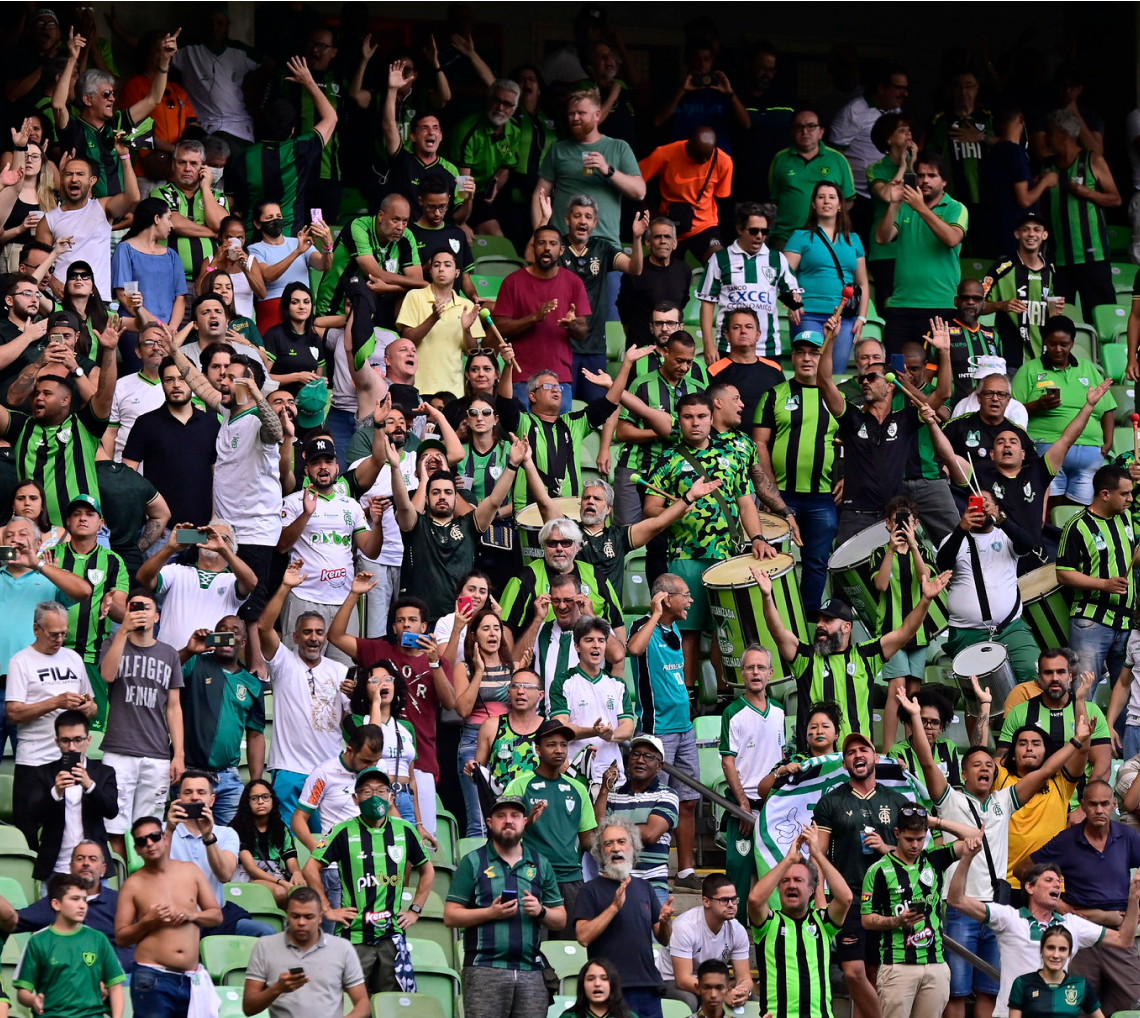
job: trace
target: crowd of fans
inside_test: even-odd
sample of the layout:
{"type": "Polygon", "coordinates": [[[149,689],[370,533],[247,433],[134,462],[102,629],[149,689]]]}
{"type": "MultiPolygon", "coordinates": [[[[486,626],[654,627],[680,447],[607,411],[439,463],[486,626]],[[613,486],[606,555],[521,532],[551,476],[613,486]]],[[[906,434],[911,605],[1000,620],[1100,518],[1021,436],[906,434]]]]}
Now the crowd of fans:
{"type": "MultiPolygon", "coordinates": [[[[416,992],[416,923],[462,931],[461,997],[466,1018],[543,1018],[558,984],[545,943],[576,940],[588,960],[576,977],[576,1018],[661,1018],[664,998],[703,1018],[744,1011],[819,1018],[833,1014],[832,961],[857,1018],[1102,1015],[1139,1006],[1140,698],[1136,685],[1136,446],[1116,441],[1117,397],[1078,326],[1117,300],[1105,210],[1123,203],[1104,156],[1105,127],[1068,64],[1038,94],[1022,94],[993,67],[948,66],[944,108],[925,124],[910,114],[906,69],[891,64],[859,86],[836,51],[834,93],[799,103],[780,97],[778,52],[758,41],[729,74],[712,24],[689,23],[681,83],[657,108],[601,9],[579,12],[574,42],[535,65],[493,68],[466,31],[412,50],[344,34],[295,5],[296,22],[261,26],[274,53],[232,41],[222,6],[197,26],[100,39],[91,10],[24,9],[0,42],[10,144],[0,160],[4,319],[0,320],[0,687],[0,746],[14,753],[13,826],[25,840],[40,901],[0,904],[0,931],[30,935],[0,1005],[71,1018],[134,1015],[218,1014],[206,938],[257,938],[242,960],[244,1014],[368,1016],[376,994],[416,992]],[[696,872],[710,806],[702,782],[717,784],[723,870],[696,872]],[[703,768],[696,721],[717,717],[722,774],[703,768]],[[458,787],[459,831],[437,804],[458,787]],[[962,274],[963,253],[983,261],[982,279],[962,274]]],[[[1139,379],[1140,302],[1133,300],[1122,373],[1139,379]]]]}

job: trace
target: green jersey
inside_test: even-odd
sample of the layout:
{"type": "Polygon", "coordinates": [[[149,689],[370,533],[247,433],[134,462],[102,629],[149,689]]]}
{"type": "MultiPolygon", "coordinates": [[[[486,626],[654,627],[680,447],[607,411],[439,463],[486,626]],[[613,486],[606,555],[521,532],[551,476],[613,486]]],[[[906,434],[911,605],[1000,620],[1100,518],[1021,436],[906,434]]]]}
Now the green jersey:
{"type": "Polygon", "coordinates": [[[822,181],[834,183],[843,199],[852,200],[857,196],[852,171],[844,154],[821,143],[815,156],[807,160],[794,148],[790,147],[779,152],[772,158],[769,171],[770,196],[778,210],[776,221],[772,226],[770,240],[786,241],[794,231],[803,228],[810,211],[812,193],[816,185],[822,181]]]}
{"type": "Polygon", "coordinates": [[[972,113],[958,116],[944,112],[936,113],[926,133],[925,150],[942,154],[950,165],[951,177],[946,190],[958,200],[971,205],[978,204],[982,199],[982,165],[989,149],[985,141],[968,142],[952,136],[954,130],[975,128],[991,138],[995,135],[992,115],[988,110],[977,109],[972,113]]]}
{"type": "MultiPolygon", "coordinates": [[[[1086,404],[1088,391],[1102,383],[1104,376],[1099,366],[1090,360],[1077,359],[1070,354],[1069,363],[1060,369],[1043,357],[1024,363],[1015,374],[1011,387],[1013,398],[1025,404],[1038,399],[1047,389],[1058,389],[1060,394],[1060,403],[1054,408],[1041,410],[1029,416],[1028,429],[1030,438],[1037,443],[1055,443],[1079,411],[1086,404]]],[[[1116,409],[1118,405],[1111,391],[1104,394],[1094,407],[1093,412],[1081,433],[1074,445],[1099,447],[1104,441],[1101,420],[1103,415],[1116,409]]]]}
{"type": "Polygon", "coordinates": [[[127,569],[119,555],[97,544],[91,552],[84,554],[76,553],[70,543],[58,546],[55,552],[55,564],[58,568],[84,578],[93,586],[92,596],[76,603],[68,600],[68,633],[67,644],[89,664],[95,664],[100,647],[109,634],[111,621],[109,614],[100,618],[102,603],[105,595],[117,591],[127,593],[129,589],[127,569]]]}
{"type": "Polygon", "coordinates": [[[241,745],[247,731],[263,732],[265,727],[264,701],[261,681],[243,668],[228,673],[213,658],[213,654],[201,654],[189,658],[183,666],[184,686],[181,699],[183,710],[186,766],[216,771],[238,766],[241,760],[241,745]]]}
{"type": "MultiPolygon", "coordinates": [[[[319,314],[343,314],[345,306],[346,288],[349,279],[355,275],[364,276],[357,264],[357,257],[372,256],[384,271],[401,274],[406,268],[420,264],[415,238],[409,230],[405,229],[403,236],[393,241],[382,239],[377,231],[377,221],[375,216],[361,216],[352,220],[341,232],[335,241],[332,265],[323,277],[318,290],[316,303],[319,314]]],[[[354,350],[355,369],[361,368],[376,347],[373,337],[359,350],[354,350]]],[[[394,301],[378,300],[378,304],[391,305],[391,321],[386,327],[393,327],[395,320],[394,301]]]]}
{"type": "Polygon", "coordinates": [[[769,430],[769,453],[777,486],[781,492],[818,494],[831,491],[837,421],[826,407],[818,387],[804,385],[793,378],[769,390],[762,395],[755,414],[755,427],[769,430]]]}
{"type": "Polygon", "coordinates": [[[1094,1013],[1102,1007],[1093,988],[1082,976],[1066,974],[1059,984],[1047,983],[1038,971],[1016,976],[1010,990],[1008,1007],[1017,1009],[1024,1018],[1073,1018],[1094,1013]]]}
{"type": "MultiPolygon", "coordinates": [[[[1006,714],[998,741],[999,748],[1009,746],[1016,731],[1025,726],[1035,726],[1046,737],[1051,748],[1047,753],[1060,748],[1076,734],[1076,708],[1072,697],[1063,708],[1053,709],[1046,706],[1039,694],[1013,706],[1006,714]]],[[[1105,716],[1099,706],[1090,702],[1085,705],[1091,732],[1091,746],[1107,746],[1112,743],[1105,716]]]]}
{"type": "Polygon", "coordinates": [[[533,190],[533,181],[537,179],[539,168],[546,154],[557,138],[555,121],[538,108],[532,115],[520,106],[513,119],[519,130],[516,165],[511,177],[511,202],[519,206],[529,203],[533,190]]]}
{"type": "MultiPolygon", "coordinates": [[[[278,81],[279,94],[288,101],[298,113],[297,133],[303,135],[313,131],[320,119],[313,97],[296,82],[289,82],[283,74],[278,81]]],[[[309,68],[315,83],[334,110],[340,114],[340,102],[348,93],[348,84],[331,69],[320,71],[309,68]]],[[[330,140],[322,149],[319,170],[319,179],[334,182],[340,181],[339,132],[334,130],[330,140]]],[[[338,209],[321,210],[329,217],[337,217],[338,209]]],[[[301,209],[301,214],[307,218],[309,209],[301,209]]]]}
{"type": "MultiPolygon", "coordinates": [[[[667,412],[672,415],[678,399],[692,392],[702,391],[707,387],[708,377],[702,368],[700,378],[693,373],[698,365],[694,362],[693,369],[686,373],[675,386],[670,384],[658,370],[633,381],[630,391],[652,409],[667,412]]],[[[644,443],[624,443],[618,466],[647,475],[666,450],[666,445],[660,438],[644,443]]],[[[620,413],[620,419],[642,429],[646,428],[645,421],[624,407],[620,413]]]]}
{"type": "Polygon", "coordinates": [[[563,883],[581,879],[581,851],[579,834],[594,830],[597,826],[592,803],[582,783],[561,775],[554,779],[544,778],[532,770],[517,775],[503,793],[524,798],[528,815],[539,802],[546,802],[546,807],[538,820],[528,825],[524,837],[524,844],[549,861],[557,881],[563,883]]]}
{"type": "Polygon", "coordinates": [[[851,888],[861,887],[869,867],[881,857],[875,851],[865,851],[862,836],[869,827],[888,845],[896,844],[894,831],[898,821],[899,810],[911,802],[898,790],[877,782],[869,794],[863,795],[853,789],[849,782],[842,782],[824,793],[814,807],[813,819],[820,829],[829,835],[828,858],[835,865],[851,888]]]}
{"type": "MultiPolygon", "coordinates": [[[[802,703],[832,702],[838,706],[841,718],[839,743],[849,734],[856,731],[872,738],[870,691],[875,678],[881,670],[884,660],[881,642],[876,639],[857,644],[850,642],[845,650],[825,657],[818,655],[811,644],[799,643],[795,658],[788,665],[796,680],[802,703]]],[[[807,711],[799,711],[801,730],[797,732],[799,745],[806,745],[807,711]]]]}
{"type": "MultiPolygon", "coordinates": [[[[550,862],[531,847],[524,844],[521,858],[510,866],[498,854],[489,842],[460,859],[446,900],[468,908],[489,908],[507,888],[516,888],[520,902],[525,893],[533,894],[545,908],[562,906],[563,900],[550,862]]],[[[530,971],[540,970],[543,966],[540,944],[544,929],[538,917],[527,915],[520,906],[512,917],[468,926],[464,934],[464,966],[530,971]]]]}
{"type": "MultiPolygon", "coordinates": [[[[530,620],[531,606],[538,595],[549,592],[551,573],[543,557],[532,560],[507,582],[500,599],[503,620],[516,635],[525,629],[530,620]]],[[[574,561],[571,571],[581,583],[584,594],[590,599],[592,615],[606,619],[612,626],[624,625],[619,600],[612,584],[600,577],[594,567],[579,557],[574,561]]],[[[545,617],[549,621],[555,618],[552,606],[545,617]]]]}
{"type": "Polygon", "coordinates": [[[515,732],[510,723],[510,713],[499,716],[490,752],[489,766],[492,785],[496,789],[504,789],[516,778],[520,775],[533,770],[538,766],[538,758],[535,743],[535,732],[520,734],[515,732]]]}
{"type": "MultiPolygon", "coordinates": [[[[960,266],[961,240],[953,247],[946,246],[926,224],[917,211],[904,203],[897,212],[896,265],[895,289],[890,301],[891,308],[952,308],[960,281],[960,266]]],[[[960,227],[962,241],[968,228],[968,214],[965,206],[947,195],[929,210],[945,223],[960,227]]]]}
{"type": "Polygon", "coordinates": [[[50,926],[30,935],[17,966],[13,985],[35,994],[44,994],[44,1015],[48,1018],[103,1018],[104,1008],[101,985],[109,987],[125,982],[126,978],[109,940],[104,934],[84,925],[69,933],[60,932],[50,926]]]}
{"type": "MultiPolygon", "coordinates": [[[[956,745],[945,736],[940,736],[935,741],[932,747],[935,763],[943,774],[950,786],[957,788],[962,786],[960,753],[956,745]]],[[[923,781],[923,773],[914,749],[908,741],[900,740],[890,747],[884,755],[896,759],[900,759],[908,771],[923,781]]]]}
{"type": "Polygon", "coordinates": [[[509,461],[510,443],[503,439],[493,445],[487,453],[480,453],[470,444],[465,446],[466,454],[463,460],[454,468],[458,484],[465,498],[475,506],[490,494],[509,461]]]}
{"type": "Polygon", "coordinates": [[[1110,260],[1110,254],[1106,221],[1102,207],[1072,192],[1069,185],[1074,182],[1095,191],[1100,191],[1089,151],[1081,150],[1076,159],[1067,168],[1061,168],[1053,158],[1044,160],[1041,167],[1042,175],[1053,172],[1059,176],[1058,186],[1047,189],[1043,202],[1043,210],[1049,222],[1051,246],[1055,254],[1055,264],[1062,267],[1110,260]]]}
{"type": "MultiPolygon", "coordinates": [[[[933,439],[929,428],[923,427],[918,431],[917,440],[912,443],[908,453],[903,475],[905,480],[914,480],[923,479],[938,480],[943,477],[941,463],[934,450],[933,439]]],[[[902,391],[896,391],[892,401],[892,412],[904,411],[910,404],[908,398],[902,391]]],[[[920,390],[925,396],[930,396],[937,387],[937,377],[932,377],[920,390]]],[[[859,406],[863,406],[861,387],[858,400],[854,402],[859,406]]]]}
{"type": "Polygon", "coordinates": [[[263,141],[255,143],[231,158],[226,178],[227,192],[235,196],[237,207],[242,209],[247,230],[252,230],[254,209],[259,202],[267,200],[279,204],[283,217],[283,228],[286,236],[296,236],[300,228],[306,224],[307,212],[299,207],[304,187],[319,172],[324,148],[324,139],[316,130],[309,130],[283,141],[263,141]]]}
{"type": "Polygon", "coordinates": [[[924,912],[923,917],[912,927],[879,931],[879,957],[881,965],[898,964],[916,965],[944,963],[941,908],[945,872],[957,859],[956,850],[951,846],[922,851],[914,864],[907,864],[893,852],[882,857],[869,868],[862,885],[861,915],[897,916],[910,909],[924,912]]]}
{"type": "Polygon", "coordinates": [[[866,177],[872,201],[873,217],[866,254],[867,261],[892,261],[896,258],[897,240],[884,244],[877,242],[875,238],[876,229],[887,210],[888,204],[876,195],[873,187],[874,183],[888,183],[894,179],[899,167],[888,155],[867,167],[866,177]]]}
{"type": "Polygon", "coordinates": [[[1069,519],[1062,532],[1058,548],[1057,571],[1070,570],[1101,579],[1123,577],[1129,580],[1127,594],[1118,594],[1070,587],[1072,598],[1070,609],[1070,620],[1086,619],[1114,629],[1124,629],[1128,627],[1135,603],[1135,585],[1132,580],[1132,565],[1135,543],[1130,514],[1122,514],[1106,519],[1085,508],[1069,519]]]}
{"type": "Polygon", "coordinates": [[[742,542],[736,499],[752,494],[752,482],[740,447],[733,443],[710,440],[704,449],[694,449],[681,442],[663,455],[650,477],[650,483],[656,487],[683,497],[699,477],[723,481],[716,497],[711,496],[701,500],[668,530],[669,554],[670,559],[723,560],[738,554],[742,542]]]}
{"type": "Polygon", "coordinates": [[[402,894],[407,867],[418,868],[429,860],[414,826],[389,812],[385,821],[375,828],[368,826],[359,815],[341,822],[319,840],[311,858],[326,866],[336,866],[340,877],[343,904],[357,909],[357,914],[348,925],[338,924],[337,933],[354,944],[371,945],[401,932],[395,920],[402,905],[402,894]]]}
{"type": "Polygon", "coordinates": [[[1016,253],[1007,258],[999,259],[990,269],[983,281],[986,301],[1001,302],[1020,300],[1028,306],[1025,312],[995,311],[995,325],[1006,360],[1017,363],[1011,352],[1019,349],[1022,353],[1022,360],[1041,357],[1043,350],[1042,326],[1049,315],[1048,300],[1053,293],[1053,265],[1045,261],[1040,269],[1029,268],[1016,253]]]}
{"type": "Polygon", "coordinates": [[[95,466],[95,455],[108,422],[96,416],[88,403],[58,424],[39,424],[22,411],[10,410],[8,427],[3,437],[12,445],[20,479],[35,479],[43,485],[46,493],[46,509],[52,526],[63,526],[66,507],[76,496],[84,494],[100,498],[95,466]]]}
{"type": "Polygon", "coordinates": [[[830,970],[832,942],[842,928],[832,921],[826,909],[815,909],[798,918],[779,911],[770,911],[764,921],[752,928],[762,1000],[761,1009],[786,1018],[832,1018],[831,1005],[830,970]]]}
{"type": "MultiPolygon", "coordinates": [[[[888,589],[879,593],[879,632],[888,633],[900,628],[904,620],[917,606],[922,597],[921,582],[912,553],[900,554],[895,551],[888,589]]],[[[907,645],[908,650],[927,646],[948,624],[946,599],[943,593],[931,603],[927,616],[918,632],[907,645]]],[[[931,576],[937,575],[934,553],[925,540],[919,538],[919,554],[931,576]]],[[[869,568],[872,575],[878,572],[886,556],[886,545],[873,549],[869,568]]]]}
{"type": "MultiPolygon", "coordinates": [[[[151,195],[161,198],[176,212],[197,225],[206,225],[204,190],[200,185],[196,185],[194,191],[189,195],[172,182],[153,189],[151,195]]],[[[217,250],[217,241],[213,236],[197,237],[177,236],[172,233],[166,243],[173,243],[182,262],[188,283],[196,279],[202,263],[212,258],[217,250]]],[[[228,215],[228,200],[222,190],[210,190],[214,199],[228,215]]]]}
{"type": "Polygon", "coordinates": [[[521,130],[514,121],[508,120],[502,127],[502,134],[496,138],[498,130],[488,119],[485,112],[479,111],[460,122],[448,135],[456,140],[450,149],[450,156],[455,165],[462,169],[467,169],[475,179],[477,194],[485,189],[496,172],[504,168],[512,169],[517,165],[521,130]]]}
{"type": "MultiPolygon", "coordinates": [[[[528,438],[536,468],[552,497],[578,497],[581,492],[581,477],[580,470],[581,448],[587,434],[601,428],[618,407],[603,397],[590,403],[584,408],[560,415],[553,421],[547,421],[531,413],[521,413],[516,436],[528,438]]],[[[525,472],[519,470],[513,490],[514,510],[517,515],[529,502],[525,472]]]]}
{"type": "Polygon", "coordinates": [[[78,154],[86,156],[100,168],[90,196],[95,199],[122,194],[125,185],[123,163],[114,147],[114,135],[120,131],[129,136],[139,136],[153,130],[154,122],[149,116],[136,125],[127,110],[116,110],[102,127],[97,128],[80,117],[76,108],[72,106],[67,128],[60,132],[60,141],[65,151],[74,151],[78,154]]]}

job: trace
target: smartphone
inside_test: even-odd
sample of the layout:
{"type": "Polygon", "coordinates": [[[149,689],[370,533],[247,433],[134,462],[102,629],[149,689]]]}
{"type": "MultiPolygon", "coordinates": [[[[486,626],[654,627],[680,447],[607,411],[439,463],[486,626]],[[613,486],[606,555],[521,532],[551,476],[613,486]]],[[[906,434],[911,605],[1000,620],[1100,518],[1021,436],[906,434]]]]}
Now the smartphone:
{"type": "Polygon", "coordinates": [[[304,969],[301,967],[294,967],[289,969],[289,973],[292,975],[304,975],[304,969]]]}
{"type": "Polygon", "coordinates": [[[181,802],[179,803],[187,819],[199,819],[203,816],[204,803],[200,802],[181,802]]]}
{"type": "Polygon", "coordinates": [[[176,532],[176,544],[187,545],[195,544],[200,545],[208,543],[209,539],[209,535],[204,529],[181,529],[176,532]]]}
{"type": "Polygon", "coordinates": [[[14,547],[8,546],[0,546],[0,563],[5,563],[13,561],[18,557],[18,551],[14,547]]]}
{"type": "Polygon", "coordinates": [[[472,598],[468,596],[460,596],[457,600],[457,604],[460,610],[464,612],[470,610],[473,604],[472,598]]]}
{"type": "Polygon", "coordinates": [[[891,354],[890,361],[891,370],[897,375],[905,374],[906,368],[904,354],[891,354]]]}
{"type": "Polygon", "coordinates": [[[917,188],[917,175],[913,172],[905,172],[903,176],[903,184],[912,188],[917,188]]]}
{"type": "Polygon", "coordinates": [[[402,648],[409,649],[419,649],[420,645],[418,641],[421,634],[417,634],[412,632],[403,632],[401,636],[400,644],[402,648]]]}
{"type": "Polygon", "coordinates": [[[494,195],[497,183],[494,177],[491,177],[484,189],[482,197],[484,201],[491,201],[494,195]]]}
{"type": "Polygon", "coordinates": [[[502,903],[506,904],[510,902],[514,902],[518,900],[519,895],[517,887],[512,889],[504,888],[500,896],[502,903]]]}
{"type": "Polygon", "coordinates": [[[68,751],[61,754],[59,771],[69,771],[80,764],[81,760],[81,754],[76,751],[68,751]]]}
{"type": "Polygon", "coordinates": [[[895,516],[895,528],[898,530],[902,530],[908,526],[911,519],[911,515],[908,510],[900,509],[895,516]]]}
{"type": "Polygon", "coordinates": [[[55,346],[56,345],[66,345],[66,341],[62,333],[54,333],[49,338],[49,345],[55,346]]]}
{"type": "Polygon", "coordinates": [[[314,208],[310,210],[311,221],[312,223],[323,222],[323,213],[321,208],[314,208]]]}
{"type": "Polygon", "coordinates": [[[713,74],[700,74],[698,75],[693,75],[692,78],[693,84],[698,87],[711,87],[713,83],[713,74]]]}
{"type": "Polygon", "coordinates": [[[212,649],[220,647],[234,647],[236,643],[236,638],[234,633],[230,632],[215,632],[205,635],[205,645],[207,649],[212,649]]]}
{"type": "Polygon", "coordinates": [[[968,500],[968,507],[969,511],[984,512],[984,506],[983,497],[976,495],[971,495],[968,500]]]}
{"type": "Polygon", "coordinates": [[[133,601],[128,603],[128,610],[131,612],[143,611],[147,610],[148,606],[147,602],[143,601],[133,601]]]}

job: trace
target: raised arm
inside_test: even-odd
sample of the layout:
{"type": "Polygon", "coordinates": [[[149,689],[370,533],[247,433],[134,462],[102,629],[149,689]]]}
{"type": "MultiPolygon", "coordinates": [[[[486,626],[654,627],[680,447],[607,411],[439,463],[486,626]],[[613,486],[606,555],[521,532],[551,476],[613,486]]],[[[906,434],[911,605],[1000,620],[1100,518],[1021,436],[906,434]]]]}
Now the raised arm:
{"type": "Polygon", "coordinates": [[[413,505],[399,467],[399,452],[392,447],[385,433],[381,432],[379,442],[390,466],[391,483],[393,495],[395,519],[401,531],[410,531],[415,525],[418,515],[413,505]]]}
{"type": "Polygon", "coordinates": [[[358,646],[356,637],[348,634],[348,624],[357,607],[360,597],[369,592],[379,580],[370,572],[359,572],[355,575],[348,594],[334,617],[328,632],[328,642],[354,661],[357,661],[358,646]]]}
{"type": "Polygon", "coordinates": [[[304,58],[295,56],[288,60],[286,65],[289,73],[284,80],[299,84],[309,95],[313,103],[316,120],[313,127],[321,136],[325,145],[330,143],[337,124],[337,113],[323,91],[317,86],[304,58]]]}
{"type": "Polygon", "coordinates": [[[796,657],[800,641],[798,635],[788,630],[781,617],[773,595],[773,589],[770,575],[755,566],[750,566],[750,571],[760,590],[762,598],[765,622],[781,656],[786,661],[791,661],[796,657]]]}
{"type": "Polygon", "coordinates": [[[1028,803],[1045,785],[1048,780],[1054,776],[1078,753],[1085,752],[1083,744],[1090,740],[1091,730],[1087,717],[1079,717],[1076,722],[1075,735],[1059,749],[1047,758],[1039,768],[1020,778],[1013,788],[1019,803],[1028,803]]]}
{"type": "Polygon", "coordinates": [[[921,709],[917,701],[907,696],[904,689],[899,688],[896,693],[900,708],[909,715],[913,739],[912,745],[923,772],[924,779],[932,800],[937,804],[945,794],[948,786],[947,780],[935,762],[930,744],[927,738],[921,722],[921,709]]]}
{"type": "Polygon", "coordinates": [[[821,349],[817,374],[817,383],[823,396],[825,404],[834,417],[839,418],[846,410],[847,404],[845,399],[834,382],[831,361],[832,349],[841,327],[840,309],[838,308],[824,325],[824,343],[821,349]]]}
{"type": "Polygon", "coordinates": [[[172,336],[168,327],[159,322],[159,328],[166,346],[164,353],[171,356],[183,377],[188,383],[193,394],[213,410],[217,411],[221,406],[222,398],[221,394],[186,356],[180,348],[194,326],[192,321],[176,334],[172,336]]]}
{"type": "Polygon", "coordinates": [[[906,617],[898,629],[883,635],[880,640],[885,660],[903,648],[917,632],[925,619],[932,601],[949,583],[952,573],[948,571],[924,580],[921,585],[922,595],[918,603],[906,617]]]}
{"type": "Polygon", "coordinates": [[[379,47],[373,44],[371,32],[364,37],[361,46],[361,57],[357,64],[349,83],[348,90],[350,96],[360,108],[367,110],[371,103],[372,97],[372,92],[363,88],[363,80],[368,64],[377,51],[379,47]]]}
{"type": "Polygon", "coordinates": [[[281,638],[274,628],[280,616],[289,592],[301,583],[308,575],[301,572],[304,563],[302,558],[291,560],[285,571],[281,584],[270,599],[258,620],[258,627],[262,652],[266,658],[274,658],[281,644],[281,638]]]}
{"type": "Polygon", "coordinates": [[[166,34],[161,42],[156,71],[151,81],[148,93],[141,99],[128,108],[128,114],[133,124],[138,124],[148,117],[162,100],[166,90],[171,63],[177,51],[177,40],[181,30],[179,27],[173,34],[166,34]]]}
{"type": "Polygon", "coordinates": [[[117,348],[124,324],[123,320],[111,319],[103,331],[97,334],[97,339],[99,350],[97,357],[100,375],[97,387],[89,405],[93,414],[101,420],[106,420],[110,417],[113,394],[117,378],[117,348]]]}
{"type": "Polygon", "coordinates": [[[1044,453],[1044,457],[1054,473],[1059,472],[1068,451],[1082,434],[1100,399],[1109,392],[1113,384],[1112,379],[1106,379],[1096,387],[1088,390],[1085,402],[1076,415],[1065,428],[1061,435],[1044,453]]]}
{"type": "Polygon", "coordinates": [[[511,433],[511,447],[506,466],[492,490],[476,507],[474,511],[476,525],[480,532],[485,531],[494,520],[499,507],[507,496],[513,485],[520,467],[529,451],[529,442],[511,433]]]}

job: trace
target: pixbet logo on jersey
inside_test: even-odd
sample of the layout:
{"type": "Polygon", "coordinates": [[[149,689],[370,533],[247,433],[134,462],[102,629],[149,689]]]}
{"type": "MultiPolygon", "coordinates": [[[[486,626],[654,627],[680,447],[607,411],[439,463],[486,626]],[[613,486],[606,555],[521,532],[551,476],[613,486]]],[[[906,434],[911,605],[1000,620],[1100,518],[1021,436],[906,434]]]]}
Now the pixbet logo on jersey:
{"type": "Polygon", "coordinates": [[[397,876],[367,874],[357,879],[356,888],[359,893],[369,887],[373,887],[396,886],[399,881],[399,877],[397,876]]]}

